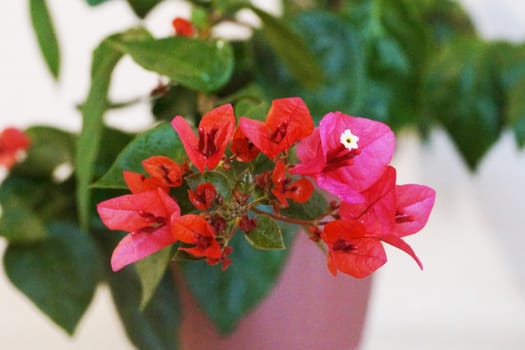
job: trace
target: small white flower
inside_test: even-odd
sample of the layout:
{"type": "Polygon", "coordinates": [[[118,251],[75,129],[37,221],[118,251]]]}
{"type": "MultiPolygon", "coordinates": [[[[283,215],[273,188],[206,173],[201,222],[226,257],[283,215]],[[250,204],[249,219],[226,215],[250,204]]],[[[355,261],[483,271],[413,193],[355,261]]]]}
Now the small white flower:
{"type": "Polygon", "coordinates": [[[358,145],[359,137],[353,134],[350,129],[345,129],[347,130],[344,130],[340,137],[340,141],[343,146],[349,150],[358,149],[358,145]]]}

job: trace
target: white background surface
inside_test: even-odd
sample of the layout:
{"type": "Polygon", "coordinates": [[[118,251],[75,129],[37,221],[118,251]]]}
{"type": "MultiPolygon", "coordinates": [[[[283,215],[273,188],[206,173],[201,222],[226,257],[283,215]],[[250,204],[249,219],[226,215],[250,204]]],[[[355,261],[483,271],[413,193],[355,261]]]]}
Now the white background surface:
{"type": "MultiPolygon", "coordinates": [[[[525,265],[522,260],[525,242],[525,153],[517,150],[511,135],[507,134],[491,151],[476,175],[468,173],[446,136],[438,130],[433,134],[431,144],[423,146],[414,135],[407,133],[399,138],[395,161],[401,183],[414,182],[426,184],[435,188],[438,194],[435,210],[426,229],[409,240],[426,267],[421,273],[410,258],[395,250],[388,250],[390,262],[377,273],[364,345],[365,350],[401,349],[405,350],[434,349],[460,350],[477,349],[521,350],[525,348],[525,265]]],[[[22,127],[35,123],[59,125],[77,131],[81,121],[73,106],[84,99],[88,88],[88,75],[92,50],[105,35],[131,26],[135,21],[123,1],[113,1],[90,12],[81,0],[60,1],[50,0],[50,6],[55,18],[63,52],[62,78],[58,84],[52,81],[40,57],[30,26],[25,1],[3,1],[0,7],[0,128],[10,125],[22,127]]],[[[67,337],[10,285],[4,275],[0,272],[0,349],[94,349],[131,349],[120,326],[106,289],[99,290],[89,311],[82,320],[74,338],[67,337]]],[[[463,0],[483,35],[489,38],[510,38],[525,41],[525,2],[518,0],[463,0]]],[[[137,96],[149,91],[157,79],[126,60],[118,66],[111,94],[118,99],[137,96]]],[[[187,8],[174,1],[157,9],[146,23],[158,36],[171,32],[170,21],[175,15],[187,14],[187,8]]],[[[135,129],[147,127],[149,120],[147,107],[143,106],[109,117],[114,122],[135,129]]],[[[5,244],[0,240],[0,254],[5,244]]]]}

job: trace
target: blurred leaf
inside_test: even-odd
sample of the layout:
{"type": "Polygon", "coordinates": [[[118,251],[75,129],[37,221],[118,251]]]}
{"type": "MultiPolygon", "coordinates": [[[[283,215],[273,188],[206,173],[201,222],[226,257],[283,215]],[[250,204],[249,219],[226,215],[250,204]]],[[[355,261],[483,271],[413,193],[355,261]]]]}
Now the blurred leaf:
{"type": "Polygon", "coordinates": [[[94,175],[94,166],[100,147],[102,137],[103,125],[102,117],[107,106],[107,97],[111,79],[111,75],[114,68],[122,56],[122,53],[114,48],[113,43],[117,41],[123,41],[134,38],[148,36],[147,32],[141,29],[132,29],[126,32],[113,35],[103,40],[95,50],[93,54],[91,72],[91,84],[88,96],[82,108],[83,123],[81,132],[78,139],[76,153],[76,159],[77,199],[79,219],[82,227],[86,228],[88,225],[88,221],[90,202],[90,192],[89,187],[94,175]]]}
{"type": "Polygon", "coordinates": [[[517,143],[522,147],[525,146],[525,49],[525,44],[514,44],[507,42],[491,42],[488,47],[490,58],[488,58],[494,67],[499,89],[505,101],[504,110],[505,123],[509,125],[513,129],[517,143]]]}
{"type": "Polygon", "coordinates": [[[292,76],[300,82],[304,87],[313,88],[319,86],[323,79],[323,70],[315,55],[314,55],[301,36],[292,31],[284,21],[273,16],[256,7],[252,6],[249,8],[256,13],[263,23],[263,33],[267,39],[270,45],[275,52],[285,64],[292,76]]]}
{"type": "Polygon", "coordinates": [[[0,235],[7,239],[11,243],[16,244],[27,243],[31,243],[43,240],[48,236],[47,230],[45,229],[44,224],[36,214],[27,207],[23,201],[17,197],[11,196],[7,202],[2,201],[2,214],[0,218],[0,235]]]}
{"type": "Polygon", "coordinates": [[[51,16],[47,4],[46,0],[30,0],[29,2],[32,25],[37,38],[38,43],[47,65],[52,75],[56,79],[58,79],[60,70],[60,51],[58,41],[51,16]]]}
{"type": "Polygon", "coordinates": [[[112,296],[119,315],[129,339],[137,348],[146,350],[155,349],[178,349],[177,329],[180,323],[180,308],[178,295],[167,274],[158,286],[153,296],[143,311],[141,309],[140,283],[132,268],[127,268],[116,273],[110,273],[109,280],[112,296]]]}
{"type": "Polygon", "coordinates": [[[346,8],[352,22],[356,23],[366,51],[367,73],[368,78],[363,93],[365,97],[363,106],[358,110],[360,115],[386,122],[395,130],[407,125],[421,124],[425,122],[420,120],[423,115],[423,90],[424,78],[430,51],[430,36],[423,20],[422,14],[414,2],[407,0],[362,0],[349,3],[346,8]]]}
{"type": "Polygon", "coordinates": [[[171,121],[177,114],[193,120],[197,113],[197,94],[195,91],[187,89],[181,86],[171,86],[168,91],[154,99],[152,105],[152,113],[157,119],[171,121]]]}
{"type": "Polygon", "coordinates": [[[31,146],[27,152],[27,158],[17,166],[16,170],[17,174],[23,174],[27,176],[34,176],[49,177],[57,166],[66,163],[72,165],[75,152],[75,138],[73,134],[54,128],[42,126],[33,126],[26,130],[26,133],[31,140],[31,146]]]}
{"type": "MultiPolygon", "coordinates": [[[[246,243],[241,234],[237,234],[230,242],[234,250],[231,256],[232,262],[227,271],[222,271],[220,266],[208,266],[204,261],[181,263],[183,273],[186,283],[198,302],[221,333],[231,332],[242,318],[252,310],[271,290],[279,276],[287,257],[289,250],[278,250],[270,251],[256,250],[246,243]]],[[[291,225],[280,225],[284,236],[286,246],[292,241],[296,228],[291,225]]]]}
{"type": "Polygon", "coordinates": [[[113,45],[124,53],[129,54],[135,62],[144,68],[166,76],[188,88],[208,92],[216,90],[229,81],[233,68],[233,55],[231,46],[228,42],[220,41],[207,41],[179,36],[160,39],[155,39],[131,41],[114,40],[113,45]]]}
{"type": "Polygon", "coordinates": [[[452,0],[421,0],[413,3],[422,14],[425,23],[429,26],[435,40],[434,44],[440,45],[457,37],[462,36],[473,36],[476,32],[473,23],[466,12],[458,1],[452,0]]]}
{"type": "Polygon", "coordinates": [[[166,275],[166,271],[171,257],[171,246],[159,251],[143,259],[136,262],[135,265],[139,280],[141,285],[142,294],[140,305],[141,310],[144,310],[153,296],[162,279],[166,275]]]}
{"type": "Polygon", "coordinates": [[[488,44],[482,41],[467,38],[456,41],[448,47],[430,70],[427,92],[428,113],[436,120],[440,121],[452,138],[469,167],[474,170],[483,156],[489,148],[498,138],[502,130],[503,122],[503,106],[504,98],[498,82],[488,44]]]}
{"type": "Polygon", "coordinates": [[[245,233],[245,237],[250,244],[255,248],[265,250],[278,250],[285,249],[285,247],[282,233],[280,228],[276,221],[265,215],[257,215],[255,218],[257,224],[255,228],[249,232],[245,233]]]}
{"type": "Polygon", "coordinates": [[[291,20],[291,25],[304,40],[322,67],[324,79],[318,87],[314,89],[306,88],[293,79],[287,68],[278,63],[262,41],[258,43],[257,51],[258,63],[256,67],[258,71],[258,80],[271,99],[286,96],[301,96],[307,104],[314,118],[318,120],[327,112],[338,110],[348,113],[358,110],[363,98],[362,94],[364,78],[365,77],[363,49],[358,36],[352,24],[335,14],[319,11],[303,12],[291,20]]]}
{"type": "Polygon", "coordinates": [[[167,156],[176,161],[181,162],[185,155],[181,142],[171,125],[166,123],[139,135],[128,144],[118,156],[113,164],[106,174],[92,186],[96,188],[115,188],[128,189],[122,177],[122,171],[127,170],[145,174],[141,164],[144,159],[154,155],[162,155],[167,156]]]}
{"type": "Polygon", "coordinates": [[[4,266],[8,277],[15,286],[23,293],[42,311],[69,334],[73,333],[80,319],[92,300],[100,275],[99,258],[95,246],[88,235],[71,224],[52,224],[48,228],[50,236],[47,240],[31,245],[9,245],[4,257],[4,266]]]}
{"type": "Polygon", "coordinates": [[[161,2],[163,1],[161,0],[127,0],[128,3],[135,13],[139,18],[144,18],[155,6],[161,2]]]}

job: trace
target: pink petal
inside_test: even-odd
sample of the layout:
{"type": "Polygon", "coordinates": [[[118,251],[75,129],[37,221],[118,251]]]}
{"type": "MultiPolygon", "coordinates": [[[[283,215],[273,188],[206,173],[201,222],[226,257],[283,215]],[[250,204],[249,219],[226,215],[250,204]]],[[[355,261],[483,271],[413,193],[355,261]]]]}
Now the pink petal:
{"type": "Polygon", "coordinates": [[[296,148],[296,154],[301,163],[296,165],[290,169],[290,174],[297,174],[305,176],[315,176],[322,172],[323,169],[326,164],[322,150],[318,127],[313,132],[313,133],[301,141],[296,148]]]}
{"type": "Polygon", "coordinates": [[[152,232],[146,232],[138,231],[127,235],[121,240],[113,252],[111,259],[112,270],[117,271],[128,265],[154,253],[167,246],[176,242],[172,236],[168,225],[164,225],[152,232]]]}
{"type": "Polygon", "coordinates": [[[337,251],[330,251],[328,258],[329,268],[334,275],[334,270],[338,270],[357,278],[365,278],[387,262],[386,254],[382,245],[377,239],[369,238],[359,238],[361,239],[350,240],[349,242],[355,245],[356,249],[349,252],[337,251]]]}
{"type": "Polygon", "coordinates": [[[204,171],[206,160],[204,156],[199,152],[198,148],[198,144],[199,140],[189,124],[184,118],[180,116],[176,116],[171,123],[173,127],[177,133],[192,164],[198,168],[200,172],[204,171]]]}
{"type": "Polygon", "coordinates": [[[397,205],[397,210],[411,220],[401,222],[395,225],[395,233],[401,237],[415,233],[422,229],[426,224],[435,201],[435,192],[432,188],[421,185],[409,184],[396,187],[397,205]]]}

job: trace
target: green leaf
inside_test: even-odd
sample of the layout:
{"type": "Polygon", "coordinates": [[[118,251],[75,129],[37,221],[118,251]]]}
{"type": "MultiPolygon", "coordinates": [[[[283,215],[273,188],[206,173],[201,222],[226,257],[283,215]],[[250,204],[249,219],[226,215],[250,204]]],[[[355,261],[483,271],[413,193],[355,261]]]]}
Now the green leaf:
{"type": "Polygon", "coordinates": [[[254,11],[264,24],[263,33],[267,39],[270,45],[276,53],[286,65],[293,77],[299,81],[304,87],[313,88],[319,86],[323,79],[323,70],[316,58],[310,50],[301,36],[292,31],[284,21],[275,17],[256,7],[250,5],[250,9],[254,11]]]}
{"type": "Polygon", "coordinates": [[[224,173],[217,171],[208,171],[202,174],[198,173],[187,177],[185,179],[188,185],[191,189],[195,189],[198,185],[204,182],[208,182],[212,183],[219,194],[226,200],[230,198],[232,194],[232,185],[224,173]]]}
{"type": "Polygon", "coordinates": [[[143,18],[158,4],[163,0],[127,0],[128,3],[139,18],[143,18]]]}
{"type": "Polygon", "coordinates": [[[234,62],[232,48],[228,42],[220,41],[206,41],[198,39],[177,36],[160,39],[155,39],[131,41],[114,41],[115,47],[132,57],[135,62],[144,68],[166,76],[185,87],[196,90],[208,92],[216,90],[228,82],[232,72],[234,62]]]}
{"type": "Polygon", "coordinates": [[[16,169],[17,174],[23,174],[31,177],[36,176],[49,177],[58,165],[65,164],[73,164],[73,160],[75,152],[75,140],[74,135],[58,129],[42,126],[35,126],[26,130],[26,133],[31,140],[31,146],[28,150],[27,157],[16,169]]]}
{"type": "Polygon", "coordinates": [[[75,226],[68,224],[53,224],[48,227],[50,237],[46,240],[32,245],[9,245],[4,257],[4,266],[8,277],[15,286],[23,293],[42,311],[69,334],[73,333],[79,321],[89,305],[94,294],[101,273],[98,254],[95,246],[88,235],[80,230],[75,226]]]}
{"type": "Polygon", "coordinates": [[[43,223],[39,217],[18,198],[11,196],[7,202],[2,202],[2,214],[0,217],[0,235],[7,239],[11,244],[31,243],[45,239],[48,235],[43,223]]]}
{"type": "Polygon", "coordinates": [[[317,219],[327,212],[328,208],[328,203],[323,194],[317,190],[315,190],[309,200],[305,203],[298,203],[294,201],[289,201],[289,207],[284,209],[280,209],[280,213],[285,216],[296,218],[304,220],[312,220],[317,219]]]}
{"type": "Polygon", "coordinates": [[[485,42],[468,38],[453,42],[437,60],[431,68],[427,85],[428,111],[435,120],[439,120],[446,129],[469,167],[474,170],[490,147],[499,137],[503,126],[503,111],[504,97],[500,88],[497,76],[494,71],[494,62],[488,46],[485,42]]]}
{"type": "Polygon", "coordinates": [[[145,309],[141,311],[140,283],[132,268],[127,268],[116,273],[110,273],[109,280],[112,296],[119,315],[129,339],[137,348],[146,350],[155,349],[177,349],[177,330],[181,320],[179,298],[168,275],[162,280],[145,309]]]}
{"type": "Polygon", "coordinates": [[[113,188],[128,189],[122,177],[122,171],[127,170],[145,174],[141,164],[143,160],[151,156],[158,155],[162,155],[167,156],[176,161],[181,162],[185,155],[181,142],[171,125],[166,123],[139,135],[124,148],[106,174],[92,186],[96,188],[113,188]]]}
{"type": "Polygon", "coordinates": [[[88,221],[90,202],[90,192],[89,187],[94,175],[94,165],[99,152],[103,129],[103,114],[107,107],[107,99],[112,72],[118,62],[122,56],[121,52],[115,49],[111,42],[130,40],[138,37],[140,38],[149,35],[142,29],[132,29],[126,32],[113,35],[103,40],[95,50],[93,54],[91,73],[91,84],[88,96],[82,108],[83,123],[81,132],[78,139],[76,151],[76,162],[75,166],[76,170],[77,188],[76,192],[79,218],[82,227],[86,228],[88,225],[88,221]]]}
{"type": "Polygon", "coordinates": [[[152,113],[157,119],[171,121],[175,115],[180,115],[190,119],[194,119],[198,113],[197,108],[197,94],[195,91],[187,89],[181,86],[171,86],[167,92],[162,95],[155,98],[152,104],[152,113]]]}
{"type": "Polygon", "coordinates": [[[257,224],[255,228],[244,235],[246,239],[254,248],[266,250],[284,249],[285,247],[283,237],[281,230],[279,226],[273,219],[266,215],[259,215],[255,217],[255,219],[257,224]]]}
{"type": "Polygon", "coordinates": [[[257,78],[271,99],[286,96],[301,96],[308,106],[314,118],[318,120],[327,112],[338,110],[349,114],[355,112],[363,102],[363,98],[365,71],[363,49],[359,36],[353,25],[343,18],[335,14],[319,11],[311,11],[302,13],[291,19],[291,25],[305,41],[317,60],[323,68],[323,79],[320,86],[314,89],[306,88],[294,79],[288,69],[276,60],[263,42],[258,42],[257,52],[258,62],[257,67],[257,78]]]}
{"type": "Polygon", "coordinates": [[[135,265],[142,289],[142,294],[140,306],[143,311],[153,296],[158,286],[166,272],[171,256],[171,247],[167,247],[143,259],[136,262],[135,265]]]}
{"type": "Polygon", "coordinates": [[[30,0],[29,5],[32,24],[41,52],[43,55],[46,63],[52,75],[56,79],[58,80],[60,68],[60,51],[58,41],[46,0],[30,0]]]}
{"type": "MultiPolygon", "coordinates": [[[[219,266],[209,266],[204,261],[192,262],[185,262],[181,264],[184,278],[190,290],[200,305],[214,323],[218,330],[223,333],[231,332],[242,318],[249,312],[270,292],[281,272],[289,250],[276,250],[270,251],[256,250],[246,243],[241,234],[236,234],[230,243],[234,250],[231,256],[232,262],[228,269],[223,272],[219,266]]],[[[292,241],[296,228],[290,225],[282,225],[281,228],[284,234],[284,240],[287,245],[292,241]]]]}

